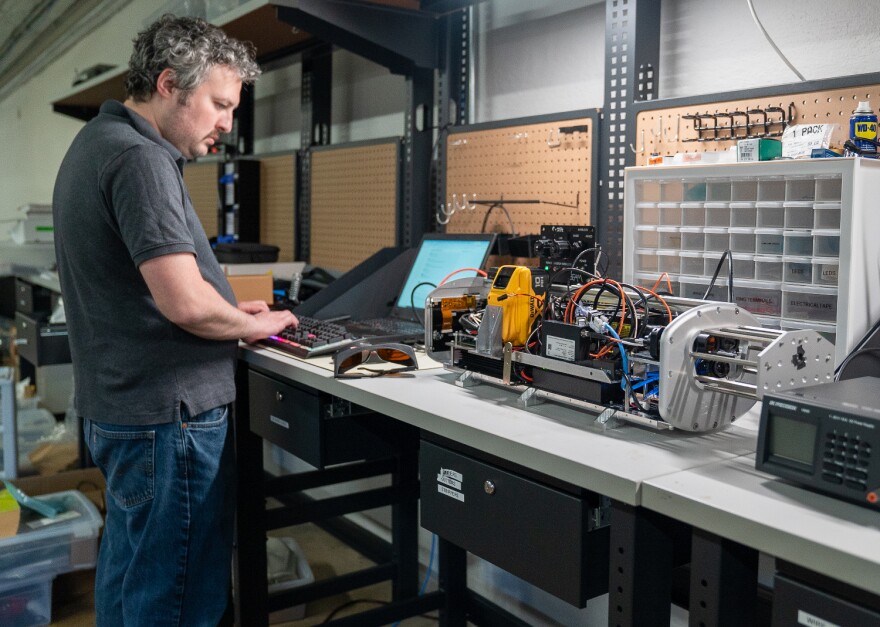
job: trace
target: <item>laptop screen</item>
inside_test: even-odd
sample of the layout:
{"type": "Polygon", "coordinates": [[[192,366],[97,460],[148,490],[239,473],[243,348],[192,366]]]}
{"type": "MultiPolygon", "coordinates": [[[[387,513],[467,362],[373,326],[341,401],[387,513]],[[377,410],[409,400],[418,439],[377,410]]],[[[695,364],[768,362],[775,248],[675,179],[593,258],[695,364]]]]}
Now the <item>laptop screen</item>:
{"type": "MultiPolygon", "coordinates": [[[[462,268],[483,268],[495,238],[495,234],[427,234],[423,238],[408,276],[394,306],[395,312],[410,310],[414,307],[421,309],[428,295],[448,275],[462,268]]],[[[456,273],[450,280],[477,276],[474,271],[456,273]]]]}

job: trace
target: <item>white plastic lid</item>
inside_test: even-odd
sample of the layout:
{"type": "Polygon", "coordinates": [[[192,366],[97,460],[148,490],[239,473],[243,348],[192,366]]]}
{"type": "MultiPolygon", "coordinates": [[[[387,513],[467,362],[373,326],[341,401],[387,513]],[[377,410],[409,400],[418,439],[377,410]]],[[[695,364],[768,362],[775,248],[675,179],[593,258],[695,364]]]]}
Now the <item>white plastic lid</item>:
{"type": "Polygon", "coordinates": [[[812,257],[804,256],[790,256],[786,255],[783,260],[787,263],[804,263],[806,264],[812,262],[812,257]]]}
{"type": "Polygon", "coordinates": [[[839,257],[816,257],[811,259],[813,264],[818,265],[839,265],[839,257]]]}
{"type": "Polygon", "coordinates": [[[678,256],[679,252],[678,250],[666,249],[658,249],[656,252],[657,255],[668,256],[678,256]]]}
{"type": "Polygon", "coordinates": [[[760,228],[756,228],[754,232],[757,234],[770,234],[781,235],[785,232],[783,228],[776,228],[762,227],[760,228]]]}
{"type": "Polygon", "coordinates": [[[816,229],[812,231],[813,235],[833,237],[833,236],[840,237],[840,229],[816,229]]]}
{"type": "Polygon", "coordinates": [[[812,201],[785,201],[783,204],[784,207],[789,208],[812,208],[815,202],[812,201]]]}
{"type": "Polygon", "coordinates": [[[680,228],[680,232],[683,233],[694,233],[694,234],[698,233],[702,234],[704,228],[700,227],[692,227],[684,226],[680,228]]]}
{"type": "Polygon", "coordinates": [[[666,225],[662,225],[657,227],[657,232],[663,232],[676,233],[680,232],[681,227],[677,226],[666,225]]]}
{"type": "Polygon", "coordinates": [[[784,202],[782,201],[756,201],[756,208],[784,208],[784,202]]]}
{"type": "Polygon", "coordinates": [[[806,293],[829,296],[838,294],[838,287],[826,287],[813,285],[805,283],[804,284],[792,283],[786,283],[783,289],[786,292],[791,292],[806,293]]]}
{"type": "Polygon", "coordinates": [[[731,253],[731,257],[736,260],[740,260],[751,261],[755,259],[755,255],[747,253],[731,253]]]}
{"type": "Polygon", "coordinates": [[[861,113],[868,114],[873,113],[870,103],[870,101],[859,101],[857,108],[852,113],[861,113]]]}
{"type": "Polygon", "coordinates": [[[656,231],[658,227],[655,225],[645,225],[641,224],[634,227],[638,231],[656,231]]]}
{"type": "Polygon", "coordinates": [[[692,209],[703,208],[704,204],[703,202],[687,201],[680,204],[681,208],[686,209],[692,209]]]}
{"type": "Polygon", "coordinates": [[[819,210],[834,210],[832,209],[841,210],[841,202],[837,201],[833,202],[827,201],[822,201],[820,202],[816,202],[813,204],[813,208],[819,210]]]}
{"type": "Polygon", "coordinates": [[[636,208],[653,208],[657,207],[657,202],[652,202],[642,201],[636,203],[636,208]]]}
{"type": "Polygon", "coordinates": [[[809,230],[803,230],[789,229],[785,230],[783,234],[785,238],[791,238],[812,237],[813,233],[809,230]]]}
{"type": "Polygon", "coordinates": [[[756,263],[771,263],[778,264],[782,263],[783,259],[782,255],[755,255],[754,259],[756,263]]]}
{"type": "Polygon", "coordinates": [[[755,201],[736,201],[729,204],[731,209],[753,209],[757,206],[755,201]]]}
{"type": "Polygon", "coordinates": [[[707,227],[702,230],[706,234],[728,234],[729,229],[725,227],[707,227]]]}
{"type": "Polygon", "coordinates": [[[728,231],[732,234],[754,234],[757,230],[753,227],[730,227],[728,231]]]}
{"type": "Polygon", "coordinates": [[[658,202],[657,207],[661,209],[672,209],[681,207],[679,202],[658,202]]]}
{"type": "Polygon", "coordinates": [[[730,202],[719,202],[713,201],[711,202],[706,202],[704,206],[707,209],[726,209],[730,207],[730,202]]]}
{"type": "Polygon", "coordinates": [[[681,257],[700,258],[704,258],[704,253],[699,251],[680,251],[679,254],[681,257]]]}

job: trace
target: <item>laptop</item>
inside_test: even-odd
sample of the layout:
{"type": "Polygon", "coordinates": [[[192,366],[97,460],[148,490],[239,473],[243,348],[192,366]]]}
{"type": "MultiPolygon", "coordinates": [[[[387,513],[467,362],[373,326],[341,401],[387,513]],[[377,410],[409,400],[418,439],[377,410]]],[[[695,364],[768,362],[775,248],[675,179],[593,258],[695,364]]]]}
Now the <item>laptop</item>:
{"type": "Polygon", "coordinates": [[[482,268],[486,262],[495,240],[495,234],[424,234],[412,265],[388,316],[345,322],[346,331],[357,337],[364,337],[372,341],[397,342],[412,342],[424,340],[424,304],[428,294],[446,278],[451,280],[476,276],[476,272],[471,270],[455,273],[464,268],[482,268]]]}

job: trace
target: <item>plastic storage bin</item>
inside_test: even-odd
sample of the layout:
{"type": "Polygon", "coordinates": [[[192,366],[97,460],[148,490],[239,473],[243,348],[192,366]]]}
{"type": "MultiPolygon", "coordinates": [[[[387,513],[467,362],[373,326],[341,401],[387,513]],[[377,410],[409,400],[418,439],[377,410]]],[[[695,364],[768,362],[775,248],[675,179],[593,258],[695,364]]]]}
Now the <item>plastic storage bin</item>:
{"type": "Polygon", "coordinates": [[[760,255],[780,255],[783,253],[784,241],[784,230],[780,228],[773,229],[769,228],[761,228],[755,230],[755,252],[760,255]]]}
{"type": "Polygon", "coordinates": [[[635,245],[639,248],[657,248],[659,239],[656,226],[648,225],[638,225],[635,230],[635,245]]]}
{"type": "Polygon", "coordinates": [[[20,627],[28,627],[51,624],[52,576],[45,576],[24,582],[20,581],[0,585],[0,625],[20,627]]]}
{"type": "Polygon", "coordinates": [[[694,226],[701,227],[705,225],[705,210],[704,203],[700,202],[683,202],[681,205],[681,210],[682,214],[681,221],[682,226],[694,226]]]}
{"type": "Polygon", "coordinates": [[[660,213],[656,202],[639,202],[636,206],[637,225],[655,225],[659,224],[659,219],[660,213]]]}
{"type": "Polygon", "coordinates": [[[704,229],[704,247],[707,252],[723,252],[729,248],[729,233],[727,228],[712,228],[708,227],[704,229]]]}
{"type": "Polygon", "coordinates": [[[840,175],[818,175],[816,179],[815,187],[816,191],[815,200],[818,202],[828,201],[835,202],[840,202],[842,198],[842,179],[840,175]]]}
{"type": "Polygon", "coordinates": [[[841,202],[826,202],[824,203],[817,203],[813,204],[814,218],[813,228],[818,229],[839,229],[841,220],[841,202]]]}
{"type": "Polygon", "coordinates": [[[635,252],[636,259],[635,270],[642,272],[655,272],[658,268],[658,258],[656,250],[648,249],[637,249],[635,252]]]}
{"type": "Polygon", "coordinates": [[[757,211],[755,202],[730,202],[730,227],[749,227],[754,228],[757,224],[757,211]]]}
{"type": "Polygon", "coordinates": [[[789,201],[813,201],[815,198],[815,190],[816,186],[814,177],[810,176],[797,176],[795,177],[787,177],[786,182],[785,199],[789,201]]]}
{"type": "Polygon", "coordinates": [[[783,290],[783,298],[782,317],[788,319],[821,322],[836,322],[838,288],[810,285],[800,285],[786,284],[783,290]]]}
{"type": "Polygon", "coordinates": [[[731,222],[731,213],[730,204],[726,202],[705,202],[706,222],[706,227],[729,227],[731,222]]]}
{"type": "Polygon", "coordinates": [[[783,260],[781,256],[767,256],[757,255],[754,257],[755,265],[755,280],[762,281],[781,282],[783,277],[783,260]]]}
{"type": "Polygon", "coordinates": [[[703,229],[699,227],[681,227],[680,231],[681,239],[681,246],[682,250],[691,251],[704,251],[704,238],[703,229]]]}
{"type": "Polygon", "coordinates": [[[755,256],[751,254],[733,253],[732,255],[733,273],[735,284],[741,279],[746,279],[750,280],[755,278],[755,256]]]}
{"type": "Polygon", "coordinates": [[[25,517],[23,513],[18,535],[0,539],[0,586],[13,582],[19,582],[45,576],[50,577],[60,573],[94,567],[96,562],[98,533],[102,524],[101,515],[92,503],[80,492],[73,490],[39,496],[44,500],[58,501],[70,512],[75,512],[74,517],[43,525],[40,519],[25,517]]]}
{"type": "Polygon", "coordinates": [[[784,203],[784,227],[788,229],[809,229],[813,227],[814,221],[814,211],[812,202],[800,201],[788,201],[784,203]]]}
{"type": "Polygon", "coordinates": [[[740,280],[735,280],[734,300],[740,306],[754,314],[766,316],[779,316],[782,309],[782,301],[783,287],[781,283],[740,280]]]}
{"type": "MultiPolygon", "coordinates": [[[[269,584],[268,591],[270,595],[285,592],[314,583],[315,577],[302,550],[293,538],[286,537],[282,540],[292,551],[296,555],[297,577],[285,581],[269,584]]],[[[305,603],[292,607],[276,611],[269,614],[269,620],[270,624],[299,620],[305,617],[305,603]]]]}
{"type": "Polygon", "coordinates": [[[838,258],[830,258],[816,257],[812,259],[812,283],[819,285],[831,285],[835,286],[838,284],[839,262],[838,258]]]}
{"type": "Polygon", "coordinates": [[[785,257],[783,264],[783,281],[787,283],[812,283],[813,279],[813,266],[811,257],[785,257]]]}
{"type": "Polygon", "coordinates": [[[820,257],[838,257],[840,252],[840,232],[837,230],[818,230],[813,232],[813,255],[820,257]]]}
{"type": "Polygon", "coordinates": [[[703,274],[704,260],[704,254],[697,251],[680,251],[680,271],[682,275],[699,276],[703,274]]]}
{"type": "Polygon", "coordinates": [[[760,228],[780,228],[784,227],[785,210],[783,201],[760,201],[756,203],[756,225],[760,228]]]}
{"type": "Polygon", "coordinates": [[[811,256],[813,252],[813,237],[811,231],[801,230],[786,230],[784,233],[784,243],[783,254],[794,256],[811,256]]]}
{"type": "Polygon", "coordinates": [[[657,268],[660,273],[666,272],[672,274],[678,274],[680,271],[680,264],[679,251],[675,250],[657,250],[658,267],[657,268]]]}
{"type": "Polygon", "coordinates": [[[677,250],[681,248],[681,240],[680,227],[676,226],[660,226],[657,228],[658,238],[658,249],[677,250]]]}
{"type": "Polygon", "coordinates": [[[739,253],[747,253],[751,254],[755,252],[756,245],[754,228],[738,227],[731,227],[729,230],[729,247],[732,252],[739,253]]]}
{"type": "Polygon", "coordinates": [[[680,203],[674,202],[662,202],[657,204],[659,211],[659,224],[663,225],[680,226],[682,219],[682,212],[680,203]]]}

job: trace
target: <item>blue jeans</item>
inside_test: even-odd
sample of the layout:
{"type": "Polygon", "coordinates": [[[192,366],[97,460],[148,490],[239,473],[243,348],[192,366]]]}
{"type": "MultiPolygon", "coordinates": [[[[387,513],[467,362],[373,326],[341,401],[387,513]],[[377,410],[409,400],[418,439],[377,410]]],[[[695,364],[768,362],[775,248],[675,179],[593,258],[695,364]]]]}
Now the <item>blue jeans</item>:
{"type": "Polygon", "coordinates": [[[228,408],[224,406],[190,417],[184,411],[180,422],[142,426],[123,426],[84,420],[84,435],[92,456],[107,480],[107,517],[97,565],[95,600],[97,627],[217,625],[228,602],[230,585],[234,511],[234,475],[232,431],[228,424],[228,408]]]}

